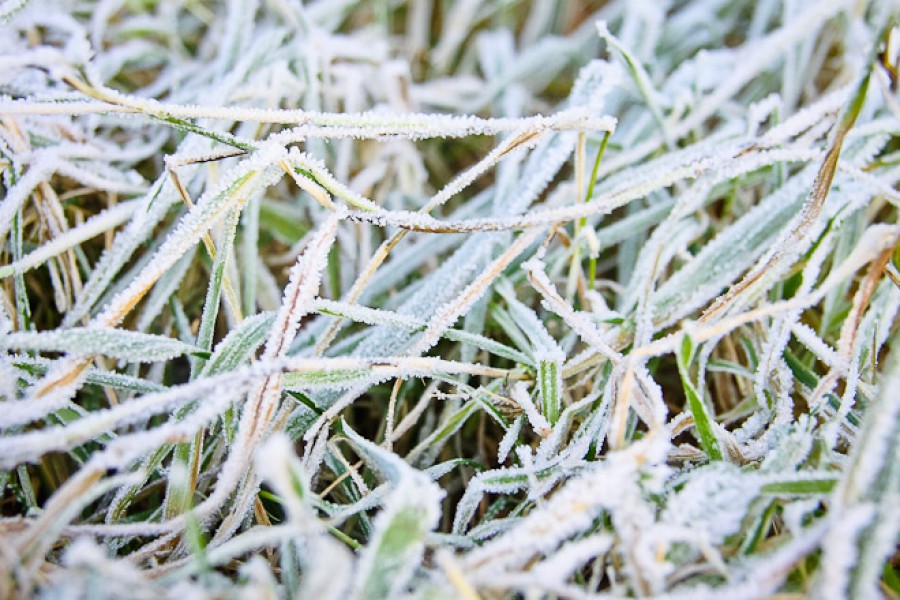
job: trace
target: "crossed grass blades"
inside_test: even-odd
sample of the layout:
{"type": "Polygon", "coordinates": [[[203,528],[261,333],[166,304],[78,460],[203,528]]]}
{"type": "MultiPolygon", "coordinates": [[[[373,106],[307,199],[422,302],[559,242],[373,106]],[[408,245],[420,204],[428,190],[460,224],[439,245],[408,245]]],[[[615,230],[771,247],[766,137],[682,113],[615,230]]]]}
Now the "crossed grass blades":
{"type": "Polygon", "coordinates": [[[428,1],[136,2],[118,0],[62,5],[12,0],[0,3],[0,167],[2,171],[0,289],[0,481],[0,596],[422,598],[766,597],[778,593],[830,598],[900,596],[896,549],[900,524],[900,362],[894,347],[900,305],[897,210],[900,169],[897,6],[889,2],[838,1],[533,2],[428,1]]]}

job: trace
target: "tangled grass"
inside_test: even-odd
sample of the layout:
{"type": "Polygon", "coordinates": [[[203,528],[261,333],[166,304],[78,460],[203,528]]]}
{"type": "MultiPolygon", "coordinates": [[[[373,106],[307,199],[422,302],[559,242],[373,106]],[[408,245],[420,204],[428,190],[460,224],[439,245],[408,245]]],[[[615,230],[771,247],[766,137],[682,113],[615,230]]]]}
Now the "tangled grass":
{"type": "Polygon", "coordinates": [[[0,347],[0,507],[0,597],[89,598],[199,597],[426,598],[765,597],[796,594],[824,598],[900,596],[897,545],[900,523],[900,363],[897,352],[900,125],[898,6],[891,1],[821,0],[546,1],[398,0],[83,2],[4,0],[0,42],[0,347]]]}

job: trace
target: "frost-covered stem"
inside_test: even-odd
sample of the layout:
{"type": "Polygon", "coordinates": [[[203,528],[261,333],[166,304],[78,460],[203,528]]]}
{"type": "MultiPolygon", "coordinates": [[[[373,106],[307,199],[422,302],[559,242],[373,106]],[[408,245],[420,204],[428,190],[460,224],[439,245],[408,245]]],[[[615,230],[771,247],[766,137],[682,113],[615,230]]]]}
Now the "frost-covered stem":
{"type": "MultiPolygon", "coordinates": [[[[532,148],[542,139],[545,132],[554,125],[554,121],[550,120],[546,123],[528,124],[509,138],[505,140],[475,165],[458,176],[430,199],[416,214],[426,215],[446,202],[468,186],[491,167],[495,165],[504,157],[519,148],[532,148]]],[[[363,293],[365,286],[387,257],[390,252],[408,233],[409,229],[401,229],[380,245],[343,299],[344,302],[355,303],[363,293]]],[[[322,354],[334,338],[342,324],[342,320],[338,319],[331,323],[316,345],[317,354],[322,354]]],[[[557,116],[555,121],[566,122],[563,117],[557,116]]],[[[562,113],[568,118],[572,118],[562,113]]]]}
{"type": "Polygon", "coordinates": [[[539,228],[521,234],[512,245],[493,261],[487,267],[475,280],[464,289],[456,299],[439,308],[430,321],[428,327],[422,336],[409,350],[410,356],[417,356],[425,352],[436,343],[446,329],[450,328],[457,319],[468,311],[471,307],[483,294],[488,287],[512,261],[533,244],[542,232],[539,228]]]}
{"type": "Polygon", "coordinates": [[[293,141],[309,137],[373,139],[401,135],[414,139],[425,139],[435,137],[465,137],[473,135],[493,135],[516,132],[524,128],[538,128],[549,127],[557,131],[582,130],[612,130],[616,125],[613,117],[586,117],[581,120],[540,116],[517,118],[481,118],[474,116],[410,113],[381,114],[377,113],[335,113],[282,109],[261,109],[249,107],[194,106],[165,103],[152,99],[130,96],[105,87],[89,86],[82,82],[77,84],[86,95],[97,97],[98,101],[68,102],[43,102],[31,100],[0,100],[0,113],[12,116],[39,115],[73,115],[129,113],[145,114],[163,119],[199,119],[296,125],[301,126],[278,134],[276,140],[293,141]]]}
{"type": "Polygon", "coordinates": [[[836,171],[845,138],[855,123],[864,102],[872,68],[868,68],[861,78],[849,104],[842,113],[835,126],[832,141],[824,158],[803,208],[790,227],[781,237],[776,244],[741,281],[734,285],[708,308],[701,317],[701,321],[710,321],[726,311],[743,294],[758,282],[758,287],[763,286],[777,275],[811,242],[808,238],[829,194],[836,171]]]}
{"type": "Polygon", "coordinates": [[[822,155],[818,150],[787,148],[762,151],[758,150],[742,151],[734,147],[733,153],[706,158],[673,168],[623,189],[608,193],[587,203],[559,208],[535,210],[521,216],[447,220],[434,218],[408,211],[375,211],[371,212],[351,211],[349,216],[351,220],[374,223],[383,226],[393,226],[416,231],[440,233],[463,233],[481,231],[521,230],[576,220],[582,218],[609,213],[656,190],[671,186],[677,182],[709,173],[713,183],[734,178],[745,173],[754,171],[764,166],[781,162],[804,162],[822,155]]]}
{"type": "MultiPolygon", "coordinates": [[[[269,361],[284,357],[296,334],[300,319],[309,312],[311,303],[318,292],[329,252],[336,236],[338,224],[344,217],[343,211],[333,211],[310,240],[308,246],[291,270],[281,306],[270,331],[262,358],[269,361]]],[[[281,375],[275,374],[265,378],[251,389],[242,412],[237,434],[237,442],[222,468],[222,473],[217,482],[216,491],[237,485],[242,465],[247,463],[266,432],[279,404],[281,393],[281,375]]],[[[214,539],[218,542],[227,539],[239,525],[244,515],[231,512],[220,527],[214,539]]],[[[245,479],[238,492],[234,507],[247,506],[246,497],[256,489],[258,482],[255,477],[245,479]]]]}
{"type": "Polygon", "coordinates": [[[390,452],[393,448],[394,429],[396,406],[399,393],[403,380],[398,378],[393,385],[387,408],[385,419],[386,423],[384,441],[384,447],[390,452]]]}
{"type": "Polygon", "coordinates": [[[120,203],[100,213],[81,224],[68,230],[27,254],[22,259],[0,267],[0,279],[11,275],[26,272],[43,264],[52,258],[69,251],[85,241],[111,230],[126,222],[140,206],[140,200],[135,200],[120,203]]]}
{"type": "Polygon", "coordinates": [[[560,315],[572,329],[598,352],[613,363],[617,363],[622,359],[622,355],[611,347],[597,331],[595,326],[576,312],[560,295],[546,273],[544,263],[534,257],[521,266],[527,272],[530,283],[545,299],[554,312],[560,315]]]}
{"type": "MultiPolygon", "coordinates": [[[[889,225],[874,225],[868,230],[860,243],[851,255],[835,269],[831,271],[826,279],[810,294],[764,305],[746,312],[730,316],[710,324],[695,324],[690,327],[691,338],[697,343],[720,337],[741,326],[770,316],[792,311],[805,309],[820,302],[827,292],[852,275],[866,264],[876,259],[888,248],[892,248],[900,231],[900,227],[889,225]]],[[[657,356],[675,351],[680,341],[678,334],[671,334],[634,349],[631,354],[642,357],[657,356]]]]}

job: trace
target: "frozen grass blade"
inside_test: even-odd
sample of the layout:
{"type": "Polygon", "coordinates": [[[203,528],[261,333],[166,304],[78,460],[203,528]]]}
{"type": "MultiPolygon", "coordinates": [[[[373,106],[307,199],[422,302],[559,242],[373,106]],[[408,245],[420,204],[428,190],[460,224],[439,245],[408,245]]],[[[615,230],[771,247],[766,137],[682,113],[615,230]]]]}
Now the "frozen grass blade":
{"type": "Polygon", "coordinates": [[[357,594],[367,598],[389,598],[400,592],[409,580],[424,551],[424,535],[436,525],[439,514],[439,503],[443,493],[439,488],[392,453],[387,452],[358,435],[344,423],[341,429],[359,450],[364,460],[370,462],[371,466],[390,482],[393,490],[386,501],[387,505],[375,521],[373,537],[367,549],[360,558],[357,594]]]}
{"type": "Polygon", "coordinates": [[[715,425],[711,418],[707,407],[691,378],[690,367],[694,357],[694,346],[689,336],[685,335],[677,355],[678,368],[684,390],[688,403],[701,444],[710,460],[723,460],[723,454],[715,430],[715,425]]]}
{"type": "Polygon", "coordinates": [[[7,350],[19,350],[39,352],[54,352],[65,353],[71,356],[83,356],[102,355],[129,362],[147,362],[164,361],[187,354],[201,355],[202,350],[198,347],[167,337],[118,329],[88,328],[72,328],[67,330],[36,332],[15,332],[6,334],[0,341],[0,348],[7,350]]]}
{"type": "Polygon", "coordinates": [[[472,1],[148,2],[96,1],[73,7],[11,0],[0,4],[0,392],[0,597],[193,597],[339,598],[866,597],[899,595],[896,385],[900,268],[897,255],[900,170],[900,33],[892,3],[747,1],[485,3],[472,1]]]}

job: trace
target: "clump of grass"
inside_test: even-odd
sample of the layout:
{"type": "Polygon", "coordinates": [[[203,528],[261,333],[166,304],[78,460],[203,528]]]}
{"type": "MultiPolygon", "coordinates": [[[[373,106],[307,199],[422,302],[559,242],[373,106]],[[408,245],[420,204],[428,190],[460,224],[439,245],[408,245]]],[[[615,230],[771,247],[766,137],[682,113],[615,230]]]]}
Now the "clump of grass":
{"type": "Polygon", "coordinates": [[[900,301],[897,242],[900,29],[888,2],[451,2],[100,2],[57,7],[35,0],[3,3],[0,61],[0,348],[0,482],[0,596],[131,597],[546,597],[645,596],[762,598],[778,593],[840,598],[900,595],[897,561],[900,491],[900,360],[894,347],[900,301]]]}

